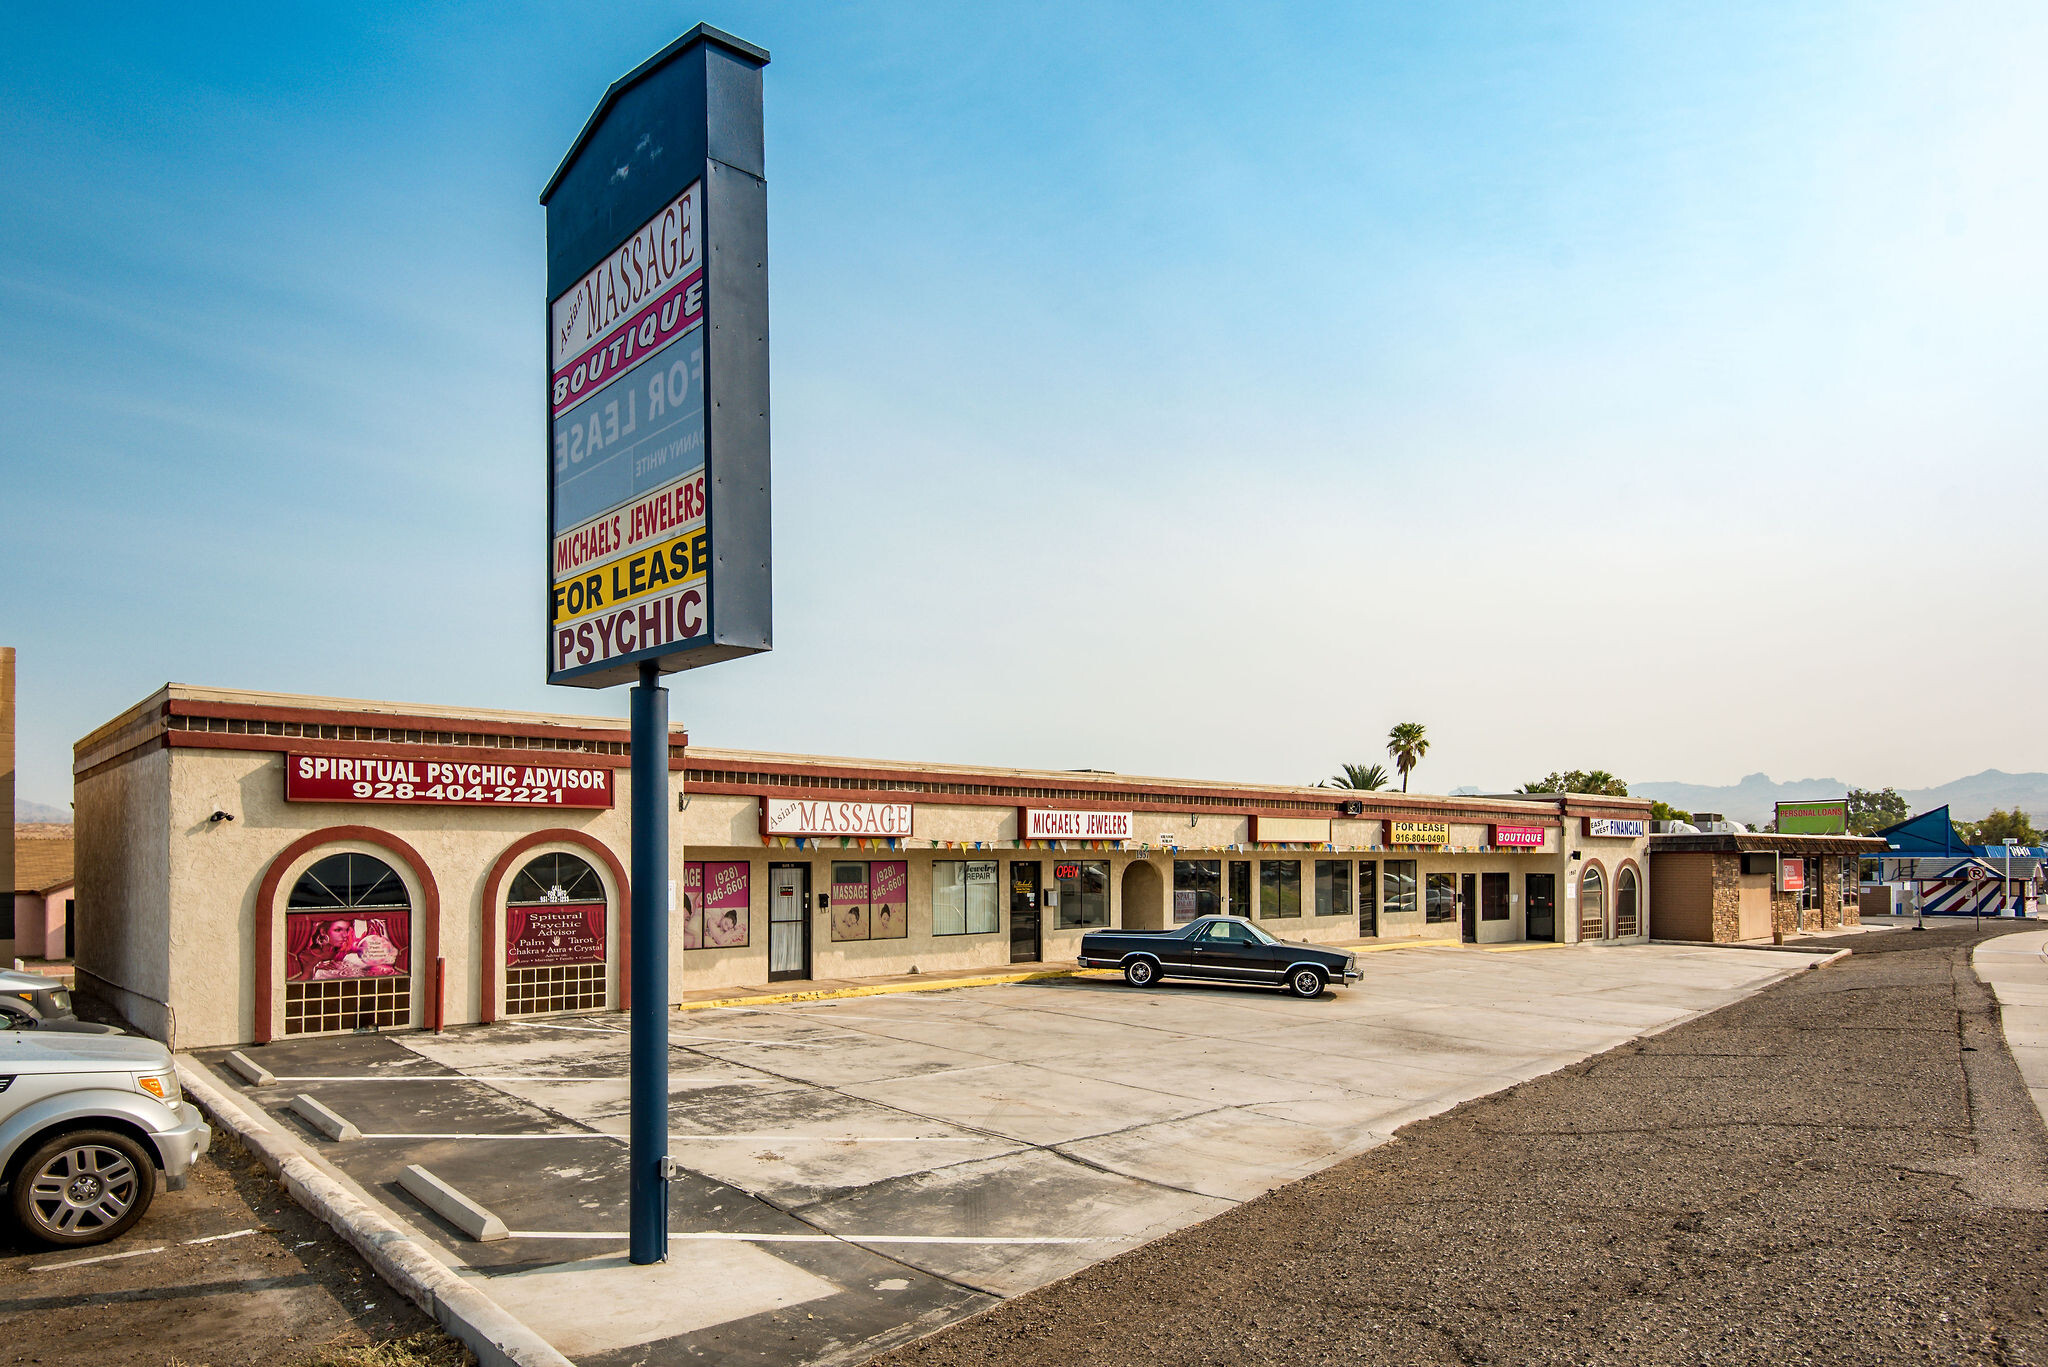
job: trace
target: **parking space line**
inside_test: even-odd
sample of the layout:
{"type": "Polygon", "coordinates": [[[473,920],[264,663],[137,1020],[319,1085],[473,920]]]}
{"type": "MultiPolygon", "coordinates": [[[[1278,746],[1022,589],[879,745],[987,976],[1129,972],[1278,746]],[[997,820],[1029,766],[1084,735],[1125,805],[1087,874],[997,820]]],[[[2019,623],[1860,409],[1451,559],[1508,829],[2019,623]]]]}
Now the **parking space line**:
{"type": "MultiPolygon", "coordinates": [[[[755,1233],[707,1231],[701,1232],[670,1232],[670,1241],[709,1241],[767,1243],[820,1243],[1001,1246],[1071,1245],[1138,1241],[1141,1236],[920,1236],[755,1233]]],[[[532,1231],[516,1230],[509,1233],[510,1239],[611,1241],[624,1242],[630,1237],[624,1232],[532,1231]]]]}
{"type": "Polygon", "coordinates": [[[185,1246],[206,1244],[227,1241],[255,1234],[257,1231],[252,1227],[226,1233],[202,1237],[184,1241],[185,1246]]]}
{"type": "MultiPolygon", "coordinates": [[[[1017,1143],[1010,1140],[980,1136],[848,1136],[750,1133],[732,1134],[672,1134],[668,1137],[673,1142],[746,1142],[784,1144],[807,1143],[847,1143],[866,1144],[889,1143],[1017,1143]]],[[[577,1131],[526,1133],[431,1133],[387,1132],[365,1133],[359,1137],[365,1140],[401,1140],[424,1141],[471,1140],[483,1141],[514,1140],[603,1139],[622,1142],[630,1138],[626,1132],[577,1131]]]]}
{"type": "MultiPolygon", "coordinates": [[[[378,1075],[278,1075],[275,1081],[297,1083],[409,1082],[430,1083],[484,1082],[489,1083],[560,1083],[627,1082],[627,1074],[604,1074],[580,1076],[537,1075],[531,1076],[510,1075],[506,1076],[452,1073],[435,1075],[384,1076],[378,1075]]],[[[670,1088],[707,1088],[723,1086],[788,1085],[782,1078],[739,1077],[726,1079],[679,1078],[671,1076],[670,1088]]]]}
{"type": "Polygon", "coordinates": [[[163,1252],[167,1245],[75,1259],[59,1263],[51,1263],[32,1266],[29,1270],[35,1272],[58,1270],[148,1255],[163,1252]]]}

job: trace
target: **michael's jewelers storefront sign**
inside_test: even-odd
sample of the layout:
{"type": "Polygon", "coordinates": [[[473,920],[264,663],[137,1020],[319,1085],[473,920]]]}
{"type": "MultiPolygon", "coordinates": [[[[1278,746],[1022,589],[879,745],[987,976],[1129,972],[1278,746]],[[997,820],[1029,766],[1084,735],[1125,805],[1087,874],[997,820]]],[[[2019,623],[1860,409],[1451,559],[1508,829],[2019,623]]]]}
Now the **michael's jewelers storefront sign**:
{"type": "Polygon", "coordinates": [[[1648,835],[1648,821],[1641,819],[1588,818],[1586,820],[1586,836],[1591,837],[1620,838],[1640,838],[1648,835]]]}
{"type": "Polygon", "coordinates": [[[614,805],[614,772],[609,767],[507,764],[430,760],[398,756],[354,757],[286,755],[285,799],[290,802],[343,802],[412,805],[449,805],[499,807],[552,807],[608,809],[614,805]]]}
{"type": "Polygon", "coordinates": [[[1544,828],[1540,826],[1510,825],[1495,824],[1493,828],[1492,844],[1497,848],[1522,849],[1538,849],[1544,845],[1544,828]]]}
{"type": "Polygon", "coordinates": [[[1133,838],[1133,813],[1126,811],[1096,811],[1020,808],[1020,838],[1027,840],[1123,841],[1133,838]]]}
{"type": "Polygon", "coordinates": [[[908,803],[845,802],[777,798],[761,799],[762,831],[765,836],[838,836],[871,838],[908,837],[912,832],[913,806],[908,803]]]}

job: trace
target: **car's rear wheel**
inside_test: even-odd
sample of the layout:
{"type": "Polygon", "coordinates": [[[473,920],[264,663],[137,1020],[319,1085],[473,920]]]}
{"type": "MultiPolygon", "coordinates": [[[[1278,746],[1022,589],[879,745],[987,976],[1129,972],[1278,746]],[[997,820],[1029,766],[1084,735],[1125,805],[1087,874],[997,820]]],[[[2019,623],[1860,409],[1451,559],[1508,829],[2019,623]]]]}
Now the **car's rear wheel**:
{"type": "Polygon", "coordinates": [[[1308,967],[1300,967],[1291,972],[1288,979],[1288,991],[1297,997],[1307,999],[1318,997],[1324,989],[1324,978],[1318,970],[1308,967]]]}
{"type": "Polygon", "coordinates": [[[1148,988],[1156,984],[1159,975],[1157,964],[1150,959],[1136,958],[1126,962],[1124,966],[1124,974],[1127,984],[1139,988],[1148,988]]]}
{"type": "Polygon", "coordinates": [[[148,1209],[157,1188],[154,1162],[137,1140],[108,1130],[81,1130],[55,1136],[37,1147],[17,1168],[9,1190],[14,1214],[25,1232],[47,1244],[66,1247],[92,1245],[118,1237],[132,1227],[148,1209]]]}

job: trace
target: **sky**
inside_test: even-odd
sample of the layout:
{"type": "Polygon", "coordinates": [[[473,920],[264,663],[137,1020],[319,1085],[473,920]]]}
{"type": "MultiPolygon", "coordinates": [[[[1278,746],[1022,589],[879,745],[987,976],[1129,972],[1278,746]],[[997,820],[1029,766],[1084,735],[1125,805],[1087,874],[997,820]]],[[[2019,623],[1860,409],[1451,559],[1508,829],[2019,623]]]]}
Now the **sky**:
{"type": "Polygon", "coordinates": [[[2048,328],[2048,10],[2024,3],[1290,5],[717,4],[12,6],[0,24],[0,584],[0,642],[20,648],[20,796],[67,803],[72,742],[167,681],[624,717],[626,694],[544,684],[544,219],[536,197],[606,85],[700,19],[764,46],[771,273],[776,649],[670,678],[671,713],[709,746],[1299,783],[1380,758],[1394,722],[1423,721],[1433,742],[1415,787],[1505,789],[1558,768],[1605,768],[1627,779],[1727,783],[1748,772],[1923,787],[1985,768],[2048,769],[2038,604],[2048,328]]]}

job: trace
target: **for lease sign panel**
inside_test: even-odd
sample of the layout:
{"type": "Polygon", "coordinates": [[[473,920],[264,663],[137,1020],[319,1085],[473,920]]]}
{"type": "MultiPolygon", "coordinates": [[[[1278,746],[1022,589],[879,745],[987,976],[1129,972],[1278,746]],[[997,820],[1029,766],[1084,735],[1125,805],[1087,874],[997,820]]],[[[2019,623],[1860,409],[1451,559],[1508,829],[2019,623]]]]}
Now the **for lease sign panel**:
{"type": "Polygon", "coordinates": [[[1388,841],[1390,845],[1405,845],[1441,847],[1449,843],[1449,828],[1447,823],[1435,822],[1389,821],[1388,841]]]}
{"type": "Polygon", "coordinates": [[[1127,811],[1093,811],[1023,808],[1022,813],[1023,840],[1127,840],[1132,838],[1133,814],[1127,811]]]}
{"type": "Polygon", "coordinates": [[[902,837],[911,835],[913,804],[766,798],[762,806],[763,833],[767,835],[902,837]]]}
{"type": "Polygon", "coordinates": [[[509,807],[611,808],[614,804],[614,772],[608,768],[589,766],[501,764],[429,760],[404,756],[340,757],[286,755],[286,801],[509,807]]]}

